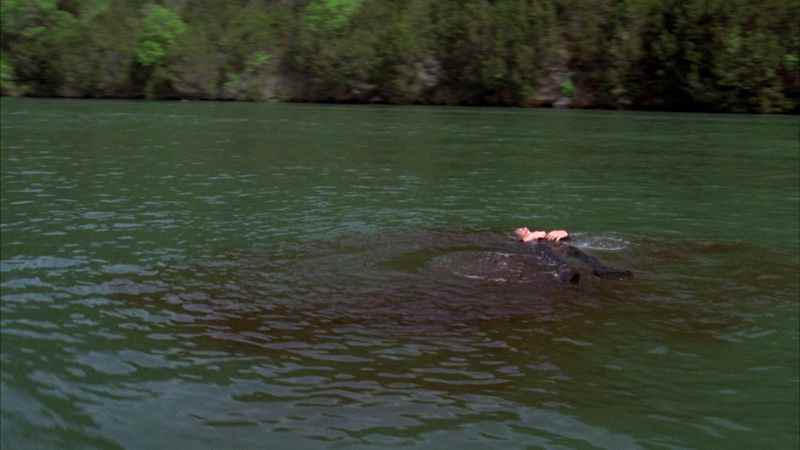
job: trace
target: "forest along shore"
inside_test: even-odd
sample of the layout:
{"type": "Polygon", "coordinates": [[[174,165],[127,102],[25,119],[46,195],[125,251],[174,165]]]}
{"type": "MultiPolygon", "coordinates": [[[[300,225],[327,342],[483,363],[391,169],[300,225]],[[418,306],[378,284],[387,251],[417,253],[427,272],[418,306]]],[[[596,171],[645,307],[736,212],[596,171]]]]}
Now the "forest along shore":
{"type": "Polygon", "coordinates": [[[800,112],[800,0],[787,0],[385,0],[277,0],[93,1],[12,0],[2,2],[1,90],[3,95],[108,98],[190,99],[415,104],[535,106],[748,112],[800,112]]]}

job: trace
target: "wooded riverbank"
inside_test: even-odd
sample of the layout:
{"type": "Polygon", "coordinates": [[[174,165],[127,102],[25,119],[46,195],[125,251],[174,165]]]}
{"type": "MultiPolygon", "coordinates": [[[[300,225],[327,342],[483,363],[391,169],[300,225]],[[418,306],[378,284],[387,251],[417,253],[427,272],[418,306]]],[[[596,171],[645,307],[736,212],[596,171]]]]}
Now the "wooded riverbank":
{"type": "Polygon", "coordinates": [[[2,94],[57,97],[307,101],[312,102],[534,106],[746,112],[798,112],[800,103],[800,0],[464,0],[263,0],[259,1],[179,0],[157,2],[137,0],[7,0],[2,2],[2,55],[0,61],[2,94]]]}

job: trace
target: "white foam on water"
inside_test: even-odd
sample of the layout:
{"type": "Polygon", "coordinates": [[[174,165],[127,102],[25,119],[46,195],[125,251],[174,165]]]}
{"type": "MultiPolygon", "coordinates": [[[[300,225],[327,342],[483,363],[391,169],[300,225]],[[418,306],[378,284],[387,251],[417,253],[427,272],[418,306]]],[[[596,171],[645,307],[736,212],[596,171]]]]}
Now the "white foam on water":
{"type": "Polygon", "coordinates": [[[626,249],[630,247],[630,241],[627,240],[617,235],[611,235],[589,236],[582,235],[576,237],[572,243],[572,245],[581,249],[585,249],[607,251],[618,251],[626,249]]]}

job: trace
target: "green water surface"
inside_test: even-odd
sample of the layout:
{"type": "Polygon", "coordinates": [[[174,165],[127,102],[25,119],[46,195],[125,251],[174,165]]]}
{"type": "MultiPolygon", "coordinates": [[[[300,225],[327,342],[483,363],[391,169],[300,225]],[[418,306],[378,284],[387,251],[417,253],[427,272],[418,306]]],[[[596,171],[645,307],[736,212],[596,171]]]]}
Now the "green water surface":
{"type": "Polygon", "coordinates": [[[798,117],[503,109],[2,99],[0,307],[0,448],[181,449],[422,448],[426,449],[629,448],[798,448],[799,409],[800,131],[798,117]],[[521,225],[545,229],[566,228],[575,233],[574,244],[610,263],[634,270],[633,281],[602,281],[586,275],[581,286],[549,289],[507,277],[484,279],[455,270],[469,258],[515,251],[509,232],[521,225]]]}

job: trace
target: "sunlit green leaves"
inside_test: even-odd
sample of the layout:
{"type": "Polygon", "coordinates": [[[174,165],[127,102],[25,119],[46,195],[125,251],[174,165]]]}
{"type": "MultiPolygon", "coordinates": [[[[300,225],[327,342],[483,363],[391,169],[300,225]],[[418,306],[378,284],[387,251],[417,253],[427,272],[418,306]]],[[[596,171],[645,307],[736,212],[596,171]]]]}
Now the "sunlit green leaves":
{"type": "Polygon", "coordinates": [[[306,8],[304,19],[307,25],[314,31],[338,31],[343,29],[347,24],[352,16],[361,6],[362,0],[313,0],[306,8]]]}
{"type": "Polygon", "coordinates": [[[168,51],[175,43],[179,36],[186,31],[186,25],[176,13],[169,9],[159,5],[150,5],[145,8],[145,14],[142,24],[142,29],[136,51],[137,61],[144,66],[158,65],[164,58],[168,51]]]}

